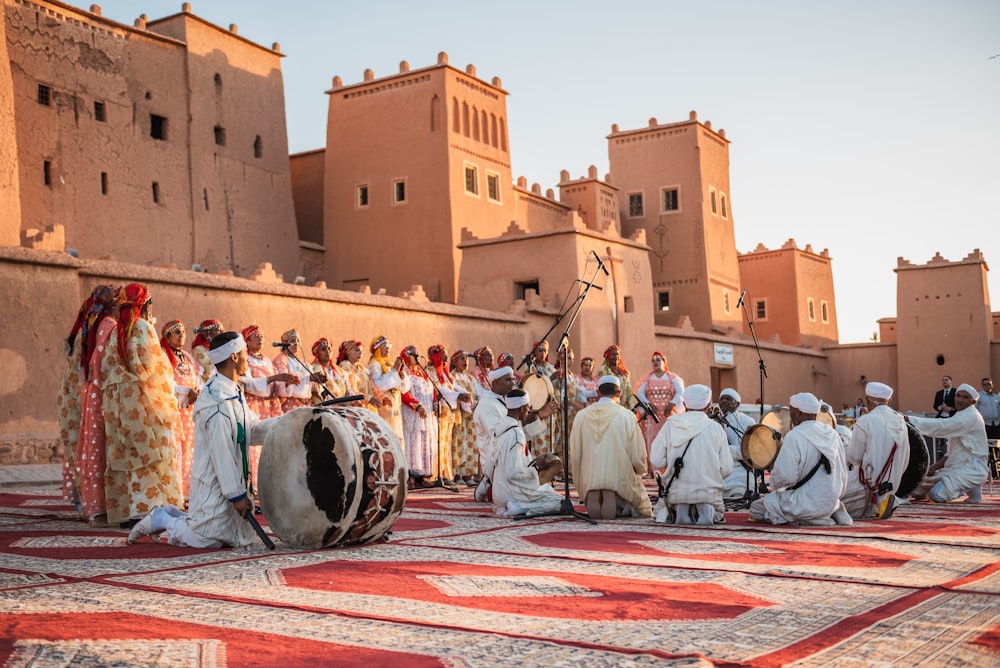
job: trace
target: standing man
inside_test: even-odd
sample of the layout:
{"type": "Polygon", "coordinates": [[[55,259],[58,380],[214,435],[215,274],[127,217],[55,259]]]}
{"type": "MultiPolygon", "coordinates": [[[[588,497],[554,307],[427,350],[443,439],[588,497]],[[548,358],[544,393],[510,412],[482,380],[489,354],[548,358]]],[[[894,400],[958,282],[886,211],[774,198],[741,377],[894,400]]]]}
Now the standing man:
{"type": "Polygon", "coordinates": [[[979,398],[975,405],[977,409],[983,417],[988,441],[1000,439],[1000,394],[994,392],[994,387],[991,378],[986,377],[982,379],[982,390],[979,394],[979,398]]]}
{"type": "Polygon", "coordinates": [[[751,482],[754,478],[752,471],[742,461],[742,437],[750,427],[757,423],[750,415],[737,411],[742,398],[734,388],[725,388],[720,393],[718,403],[722,413],[720,421],[726,435],[731,455],[734,462],[733,470],[725,480],[725,487],[723,495],[724,499],[737,499],[744,498],[750,489],[751,482]]]}
{"type": "Polygon", "coordinates": [[[847,461],[852,466],[842,500],[849,514],[855,519],[889,519],[895,507],[895,493],[898,489],[903,474],[908,466],[910,453],[908,432],[902,415],[887,405],[894,391],[890,386],[877,382],[868,382],[865,389],[867,413],[859,417],[853,428],[846,453],[847,461]]]}
{"type": "Polygon", "coordinates": [[[795,524],[811,526],[851,525],[853,521],[840,500],[847,482],[847,467],[844,449],[839,436],[833,428],[815,420],[822,404],[812,393],[800,393],[790,397],[790,415],[793,428],[785,437],[770,475],[772,491],[750,505],[750,520],[765,521],[775,524],[795,524]]]}
{"type": "Polygon", "coordinates": [[[248,445],[262,443],[277,418],[260,421],[247,406],[239,380],[248,371],[248,357],[244,338],[238,332],[223,332],[213,339],[207,352],[208,358],[216,369],[195,403],[195,445],[189,513],[184,513],[172,505],[157,506],[133,527],[128,537],[130,545],[145,536],[166,532],[170,545],[203,549],[225,546],[244,547],[254,542],[255,532],[244,517],[254,510],[248,486],[249,472],[248,445]]]}
{"type": "Polygon", "coordinates": [[[579,412],[570,434],[570,457],[576,488],[592,519],[613,519],[618,516],[650,517],[652,513],[650,500],[641,479],[647,468],[647,461],[644,437],[633,413],[617,403],[622,391],[620,378],[610,374],[600,378],[598,389],[600,400],[579,412]]]}
{"type": "Polygon", "coordinates": [[[988,447],[983,416],[973,408],[980,395],[971,385],[961,384],[955,394],[956,415],[947,421],[908,416],[904,418],[925,436],[948,438],[948,453],[928,469],[928,474],[912,494],[913,498],[919,500],[928,495],[932,501],[941,503],[954,500],[966,492],[970,492],[970,501],[977,501],[981,496],[981,486],[988,477],[987,461],[988,447]]]}
{"type": "Polygon", "coordinates": [[[936,393],[934,403],[934,409],[937,413],[935,417],[940,418],[947,418],[952,416],[956,410],[955,398],[956,392],[952,385],[952,379],[949,375],[942,376],[942,389],[936,393]]]}

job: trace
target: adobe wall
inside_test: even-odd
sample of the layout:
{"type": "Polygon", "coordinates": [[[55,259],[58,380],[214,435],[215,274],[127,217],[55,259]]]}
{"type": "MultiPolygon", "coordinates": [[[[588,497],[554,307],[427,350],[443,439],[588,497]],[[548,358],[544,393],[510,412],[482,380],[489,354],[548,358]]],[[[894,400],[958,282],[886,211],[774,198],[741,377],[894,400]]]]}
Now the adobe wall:
{"type": "Polygon", "coordinates": [[[559,200],[570,209],[578,213],[588,228],[597,232],[621,234],[620,214],[617,188],[601,181],[597,177],[597,167],[589,166],[587,177],[571,181],[567,171],[562,171],[559,185],[559,200]]]}
{"type": "Polygon", "coordinates": [[[821,348],[828,358],[831,371],[829,396],[828,401],[838,412],[844,402],[853,407],[859,397],[863,397],[865,384],[870,381],[884,382],[894,388],[894,395],[890,403],[895,408],[902,410],[922,411],[927,409],[923,401],[913,401],[913,396],[923,399],[918,395],[911,395],[907,404],[900,404],[900,389],[898,380],[897,349],[896,344],[889,342],[871,342],[827,347],[821,348]]]}
{"type": "Polygon", "coordinates": [[[20,241],[20,222],[21,216],[19,186],[19,176],[17,166],[17,134],[15,124],[13,82],[7,43],[7,23],[5,7],[0,6],[0,246],[9,246],[18,245],[20,241]]]}
{"type": "Polygon", "coordinates": [[[187,323],[190,345],[193,328],[205,318],[219,318],[227,328],[242,328],[254,321],[263,328],[268,342],[277,340],[283,330],[297,327],[307,348],[321,335],[337,343],[350,337],[362,341],[366,349],[374,335],[387,335],[396,353],[411,342],[424,352],[433,342],[471,350],[490,343],[495,350],[526,351],[532,339],[546,329],[540,323],[528,328],[529,319],[520,315],[428,302],[418,290],[411,300],[262,281],[275,280],[272,273],[262,272],[261,281],[105,261],[77,260],[65,254],[17,248],[0,248],[0,280],[6,288],[0,293],[0,311],[11,316],[0,319],[0,431],[0,464],[57,461],[61,454],[54,448],[58,433],[55,399],[66,365],[60,349],[84,297],[97,283],[141,281],[150,286],[158,328],[175,317],[187,323]]]}
{"type": "MultiPolygon", "coordinates": [[[[796,345],[800,343],[798,324],[799,319],[798,306],[800,300],[793,254],[782,250],[770,251],[760,244],[754,252],[739,255],[739,265],[743,289],[747,289],[746,304],[759,340],[772,341],[776,335],[783,344],[796,345]],[[757,306],[759,301],[764,303],[764,317],[758,317],[757,306]]],[[[750,333],[748,325],[744,322],[741,328],[746,335],[750,333]]]]}
{"type": "Polygon", "coordinates": [[[804,250],[793,251],[796,268],[799,310],[799,330],[802,344],[812,346],[837,343],[839,340],[831,263],[826,250],[819,254],[813,252],[811,246],[807,245],[804,250]],[[813,299],[813,312],[810,318],[809,299],[813,299]],[[826,318],[823,317],[825,306],[826,318]]]}
{"type": "Polygon", "coordinates": [[[511,222],[516,224],[525,230],[537,232],[557,229],[566,225],[566,217],[574,210],[565,203],[555,200],[552,195],[542,196],[540,185],[535,182],[529,190],[526,177],[519,177],[511,192],[511,197],[515,202],[516,213],[511,222]]]}
{"type": "MultiPolygon", "coordinates": [[[[323,193],[324,183],[325,149],[311,151],[291,155],[289,160],[296,224],[300,240],[324,246],[323,223],[323,193]]],[[[330,240],[336,243],[343,243],[343,238],[330,240]]]]}

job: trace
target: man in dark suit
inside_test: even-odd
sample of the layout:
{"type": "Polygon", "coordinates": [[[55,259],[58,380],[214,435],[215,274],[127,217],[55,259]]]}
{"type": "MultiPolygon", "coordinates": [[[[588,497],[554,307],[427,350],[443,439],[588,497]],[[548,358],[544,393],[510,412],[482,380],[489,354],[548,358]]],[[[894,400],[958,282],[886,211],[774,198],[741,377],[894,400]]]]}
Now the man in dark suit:
{"type": "Polygon", "coordinates": [[[956,392],[952,385],[952,377],[945,375],[942,379],[942,389],[936,393],[934,403],[934,410],[937,412],[936,418],[950,418],[955,412],[955,396],[956,392]]]}

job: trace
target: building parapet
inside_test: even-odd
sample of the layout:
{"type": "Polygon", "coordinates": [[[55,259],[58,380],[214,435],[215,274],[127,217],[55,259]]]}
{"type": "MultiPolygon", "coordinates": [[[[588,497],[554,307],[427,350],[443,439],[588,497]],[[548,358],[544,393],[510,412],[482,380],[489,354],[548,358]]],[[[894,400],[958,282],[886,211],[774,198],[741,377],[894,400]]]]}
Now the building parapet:
{"type": "Polygon", "coordinates": [[[682,121],[660,125],[655,117],[650,118],[647,127],[629,130],[621,130],[618,124],[612,124],[611,133],[605,137],[618,143],[664,138],[687,133],[691,126],[699,126],[708,132],[710,136],[721,141],[724,145],[730,143],[726,136],[725,130],[721,128],[717,131],[713,129],[711,121],[698,122],[697,111],[691,110],[688,121],[682,121]]]}
{"type": "MultiPolygon", "coordinates": [[[[985,257],[979,248],[976,248],[964,258],[956,261],[950,261],[943,257],[939,251],[936,251],[934,256],[925,263],[921,265],[915,264],[901,256],[897,256],[897,266],[894,271],[899,271],[924,268],[929,267],[937,267],[954,266],[972,264],[981,264],[986,265],[985,257]]],[[[986,269],[989,269],[987,264],[986,269]]]]}
{"type": "Polygon", "coordinates": [[[471,64],[463,71],[448,64],[448,53],[441,51],[438,55],[437,63],[423,68],[411,69],[408,61],[401,61],[398,72],[380,78],[376,78],[372,69],[366,69],[363,75],[363,81],[352,84],[344,84],[342,77],[334,76],[331,81],[331,86],[325,94],[339,93],[365,87],[384,86],[395,79],[421,73],[427,73],[436,69],[445,69],[457,74],[456,81],[461,84],[471,88],[480,93],[495,99],[510,94],[502,86],[501,77],[493,77],[491,82],[487,82],[477,76],[475,66],[471,64]]]}

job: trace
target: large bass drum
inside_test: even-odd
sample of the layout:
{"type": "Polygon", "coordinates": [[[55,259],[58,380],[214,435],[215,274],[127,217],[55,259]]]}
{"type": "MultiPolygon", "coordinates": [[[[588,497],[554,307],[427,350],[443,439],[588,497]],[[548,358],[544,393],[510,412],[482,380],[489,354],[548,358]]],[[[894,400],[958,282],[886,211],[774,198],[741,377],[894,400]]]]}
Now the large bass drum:
{"type": "Polygon", "coordinates": [[[388,423],[370,411],[357,406],[300,407],[279,418],[265,440],[259,464],[259,492],[262,511],[273,532],[287,544],[297,547],[328,547],[367,543],[386,534],[401,514],[406,498],[407,466],[404,451],[388,423]]]}
{"type": "Polygon", "coordinates": [[[907,423],[908,437],[910,452],[908,465],[900,480],[899,489],[895,491],[895,496],[899,498],[907,498],[910,494],[921,482],[926,475],[930,465],[930,455],[924,438],[915,427],[907,423]]]}

